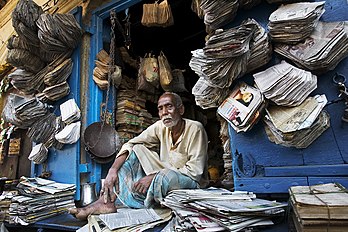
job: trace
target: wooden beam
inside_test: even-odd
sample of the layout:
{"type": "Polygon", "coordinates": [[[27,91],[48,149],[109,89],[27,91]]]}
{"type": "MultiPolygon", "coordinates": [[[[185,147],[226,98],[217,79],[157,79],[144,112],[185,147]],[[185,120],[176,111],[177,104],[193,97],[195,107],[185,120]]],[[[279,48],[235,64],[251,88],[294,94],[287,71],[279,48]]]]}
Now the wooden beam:
{"type": "Polygon", "coordinates": [[[265,172],[265,176],[272,177],[279,177],[306,176],[348,176],[348,164],[337,164],[335,165],[312,165],[294,166],[272,167],[266,167],[264,168],[265,172]]]}

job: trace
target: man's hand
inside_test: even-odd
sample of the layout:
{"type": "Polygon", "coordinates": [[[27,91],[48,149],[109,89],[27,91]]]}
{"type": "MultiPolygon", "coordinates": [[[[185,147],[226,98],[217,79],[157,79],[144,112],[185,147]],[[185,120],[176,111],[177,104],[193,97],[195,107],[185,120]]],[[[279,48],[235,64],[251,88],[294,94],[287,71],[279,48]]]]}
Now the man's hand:
{"type": "Polygon", "coordinates": [[[138,181],[134,183],[133,187],[133,191],[140,193],[145,195],[153,179],[156,174],[151,174],[142,178],[138,181]]]}
{"type": "Polygon", "coordinates": [[[104,200],[105,205],[109,200],[113,203],[116,199],[116,195],[114,192],[114,187],[116,191],[118,194],[119,189],[118,180],[118,173],[116,169],[112,168],[110,168],[104,182],[104,185],[100,192],[104,200]]]}

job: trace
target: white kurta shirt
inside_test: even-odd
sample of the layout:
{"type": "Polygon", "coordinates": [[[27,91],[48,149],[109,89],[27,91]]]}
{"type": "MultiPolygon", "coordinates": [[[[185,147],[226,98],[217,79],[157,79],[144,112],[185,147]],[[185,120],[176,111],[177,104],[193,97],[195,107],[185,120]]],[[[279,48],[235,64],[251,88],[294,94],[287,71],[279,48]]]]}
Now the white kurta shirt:
{"type": "Polygon", "coordinates": [[[146,174],[147,175],[158,172],[160,169],[168,168],[179,172],[190,177],[198,183],[199,183],[200,187],[205,187],[208,183],[208,176],[207,165],[208,157],[207,153],[208,145],[208,140],[207,135],[202,124],[199,122],[187,119],[185,119],[185,129],[178,139],[175,144],[173,144],[171,132],[169,128],[165,127],[162,121],[158,121],[145,130],[138,136],[130,140],[123,145],[117,156],[119,156],[127,150],[129,154],[134,150],[146,174]]]}

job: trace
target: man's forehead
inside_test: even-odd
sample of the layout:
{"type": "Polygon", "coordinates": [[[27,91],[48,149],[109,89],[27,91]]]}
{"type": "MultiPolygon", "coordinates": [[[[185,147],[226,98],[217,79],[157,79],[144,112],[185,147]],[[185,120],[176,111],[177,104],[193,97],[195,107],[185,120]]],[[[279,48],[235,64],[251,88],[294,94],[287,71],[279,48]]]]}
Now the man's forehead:
{"type": "Polygon", "coordinates": [[[174,102],[174,97],[170,95],[164,95],[163,97],[162,95],[158,101],[158,105],[173,104],[174,102]]]}

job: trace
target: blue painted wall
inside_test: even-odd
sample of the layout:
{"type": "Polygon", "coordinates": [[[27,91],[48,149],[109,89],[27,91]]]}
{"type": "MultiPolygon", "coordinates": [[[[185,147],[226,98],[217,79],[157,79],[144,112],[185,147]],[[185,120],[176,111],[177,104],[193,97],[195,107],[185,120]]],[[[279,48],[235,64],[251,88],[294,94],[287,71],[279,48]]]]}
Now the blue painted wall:
{"type": "MultiPolygon", "coordinates": [[[[348,137],[348,123],[342,123],[341,118],[345,106],[343,102],[339,103],[330,105],[324,109],[329,112],[331,119],[331,127],[327,130],[315,141],[306,149],[287,148],[270,142],[265,133],[262,123],[260,121],[250,132],[237,134],[232,128],[229,128],[231,143],[232,154],[234,159],[233,166],[235,189],[251,191],[258,193],[286,193],[289,187],[293,185],[307,185],[330,182],[339,182],[348,188],[348,147],[347,143],[348,137]]],[[[326,94],[328,100],[336,99],[338,94],[337,86],[333,84],[332,79],[333,75],[337,72],[348,77],[348,60],[346,57],[334,70],[318,76],[318,88],[310,95],[321,94],[326,94]]],[[[320,21],[348,21],[348,4],[346,0],[328,0],[325,5],[325,12],[320,21]]],[[[251,17],[255,19],[262,25],[266,27],[269,15],[279,6],[264,3],[248,11],[238,12],[238,19],[232,25],[237,25],[244,19],[251,17]]],[[[267,67],[261,68],[263,70],[270,66],[275,62],[279,62],[280,57],[274,56],[273,60],[267,67]]],[[[248,84],[252,84],[252,77],[243,77],[248,84]]]]}

